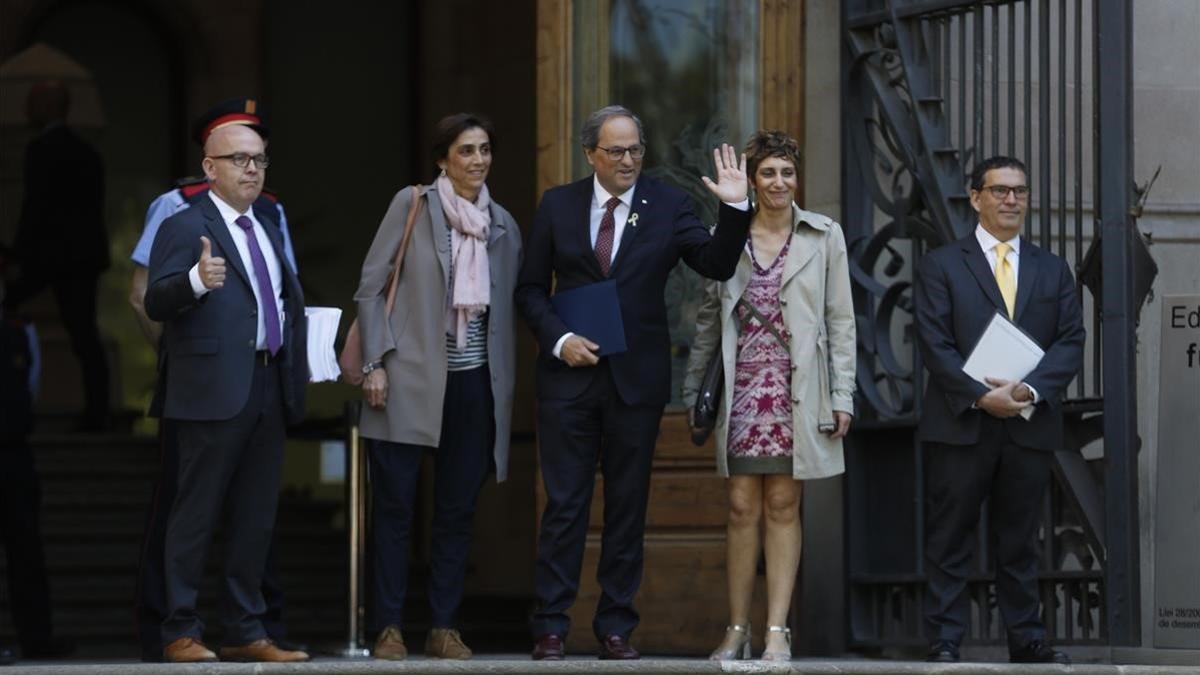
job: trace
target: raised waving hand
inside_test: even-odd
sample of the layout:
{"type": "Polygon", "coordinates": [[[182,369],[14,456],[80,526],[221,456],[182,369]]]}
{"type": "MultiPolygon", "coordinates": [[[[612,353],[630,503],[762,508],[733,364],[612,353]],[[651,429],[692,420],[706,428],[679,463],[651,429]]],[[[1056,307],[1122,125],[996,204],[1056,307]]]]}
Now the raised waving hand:
{"type": "Polygon", "coordinates": [[[723,202],[735,204],[746,199],[748,192],[748,179],[746,173],[746,158],[743,152],[740,157],[740,162],[734,148],[726,143],[713,150],[716,173],[716,182],[706,176],[702,176],[702,181],[709,190],[723,202]]]}

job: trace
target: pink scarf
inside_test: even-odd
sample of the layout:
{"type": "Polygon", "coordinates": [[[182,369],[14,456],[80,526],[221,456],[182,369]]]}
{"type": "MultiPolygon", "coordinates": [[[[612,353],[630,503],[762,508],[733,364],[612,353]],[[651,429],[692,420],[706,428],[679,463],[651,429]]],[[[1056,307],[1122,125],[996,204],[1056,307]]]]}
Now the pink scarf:
{"type": "Polygon", "coordinates": [[[487,246],[490,224],[490,197],[486,184],[482,188],[474,204],[456,194],[450,180],[443,174],[435,183],[445,216],[451,227],[451,265],[453,272],[450,291],[451,302],[447,319],[448,330],[456,337],[457,349],[462,350],[466,345],[468,323],[485,312],[490,303],[490,273],[487,246]]]}

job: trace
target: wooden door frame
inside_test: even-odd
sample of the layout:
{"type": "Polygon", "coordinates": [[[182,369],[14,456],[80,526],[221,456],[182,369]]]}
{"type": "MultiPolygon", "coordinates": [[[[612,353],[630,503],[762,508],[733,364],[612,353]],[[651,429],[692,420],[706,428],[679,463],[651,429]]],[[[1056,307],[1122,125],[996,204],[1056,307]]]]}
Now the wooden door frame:
{"type": "MultiPolygon", "coordinates": [[[[570,182],[574,132],[572,98],[573,44],[572,25],[574,16],[572,0],[538,0],[537,9],[537,190],[538,198],[549,187],[570,182]]],[[[759,3],[760,34],[760,127],[782,129],[803,144],[805,127],[804,28],[804,0],[753,0],[759,3]]],[[[803,175],[800,176],[797,201],[803,203],[803,175]]]]}

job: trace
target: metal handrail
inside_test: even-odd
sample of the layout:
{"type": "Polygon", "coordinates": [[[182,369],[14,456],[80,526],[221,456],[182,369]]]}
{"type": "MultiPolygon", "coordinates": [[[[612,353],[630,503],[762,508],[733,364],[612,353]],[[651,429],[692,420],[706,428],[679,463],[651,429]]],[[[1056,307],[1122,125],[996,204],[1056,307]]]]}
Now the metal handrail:
{"type": "Polygon", "coordinates": [[[359,430],[361,401],[348,401],[345,406],[346,428],[346,502],[348,545],[348,595],[347,605],[348,615],[346,644],[340,655],[347,657],[366,657],[371,654],[366,646],[365,632],[364,576],[366,548],[366,505],[367,475],[359,430]]]}

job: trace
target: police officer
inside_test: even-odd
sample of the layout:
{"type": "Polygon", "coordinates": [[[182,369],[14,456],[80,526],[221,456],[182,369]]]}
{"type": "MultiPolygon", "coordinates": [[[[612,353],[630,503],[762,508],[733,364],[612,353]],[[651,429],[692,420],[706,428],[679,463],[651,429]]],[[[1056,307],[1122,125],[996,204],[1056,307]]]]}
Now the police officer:
{"type": "MultiPolygon", "coordinates": [[[[161,661],[163,648],[161,629],[166,607],[164,553],[167,519],[175,497],[178,465],[178,450],[174,423],[160,418],[161,465],[146,523],[140,562],[135,603],[143,661],[161,661]]],[[[185,178],[176,182],[175,188],[157,197],[149,206],[143,232],[131,256],[134,266],[130,301],[140,326],[149,341],[158,348],[163,326],[147,317],[143,302],[147,286],[150,252],[159,227],[169,217],[188,208],[208,194],[208,184],[201,178],[185,178]]],[[[217,129],[230,125],[245,125],[256,131],[266,143],[269,133],[257,100],[249,98],[236,98],[221,103],[207,112],[195,123],[193,138],[202,148],[210,134],[217,129]]],[[[283,594],[279,581],[275,550],[273,545],[269,552],[261,590],[268,609],[262,620],[269,637],[282,649],[304,651],[304,647],[287,640],[285,627],[282,620],[283,594]]],[[[277,223],[282,233],[285,257],[293,272],[297,271],[293,247],[283,206],[274,195],[264,191],[252,207],[261,223],[277,223]]],[[[161,366],[150,411],[152,417],[160,414],[163,383],[168,375],[161,366]]]]}

